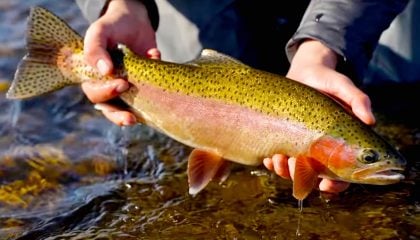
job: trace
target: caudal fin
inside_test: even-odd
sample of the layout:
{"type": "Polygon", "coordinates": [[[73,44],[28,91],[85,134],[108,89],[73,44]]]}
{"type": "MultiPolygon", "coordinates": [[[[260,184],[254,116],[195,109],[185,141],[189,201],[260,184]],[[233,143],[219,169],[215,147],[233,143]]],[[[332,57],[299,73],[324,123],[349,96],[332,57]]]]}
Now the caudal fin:
{"type": "Polygon", "coordinates": [[[23,58],[19,64],[15,74],[14,79],[6,95],[7,98],[13,99],[28,98],[56,90],[77,82],[67,77],[65,77],[57,65],[57,61],[60,56],[60,51],[64,46],[70,49],[83,49],[83,41],[81,37],[62,20],[57,16],[45,9],[40,7],[33,7],[30,13],[26,38],[27,44],[27,55],[23,58]]]}

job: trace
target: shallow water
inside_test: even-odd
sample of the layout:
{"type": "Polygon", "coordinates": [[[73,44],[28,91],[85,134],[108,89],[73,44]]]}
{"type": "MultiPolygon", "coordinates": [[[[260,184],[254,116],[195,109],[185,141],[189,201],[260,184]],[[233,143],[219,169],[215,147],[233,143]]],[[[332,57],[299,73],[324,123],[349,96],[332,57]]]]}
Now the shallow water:
{"type": "Polygon", "coordinates": [[[410,164],[406,173],[407,179],[398,184],[387,186],[352,185],[349,190],[337,196],[314,192],[303,202],[303,213],[291,193],[291,182],[280,179],[262,168],[236,166],[228,180],[222,185],[213,183],[194,198],[187,194],[186,159],[191,149],[143,126],[120,128],[110,123],[95,111],[77,87],[63,90],[50,95],[25,101],[9,101],[4,98],[4,90],[13,77],[16,65],[24,53],[24,39],[25,21],[30,5],[40,5],[49,8],[62,17],[82,34],[88,24],[81,16],[77,7],[68,1],[55,1],[39,0],[23,1],[1,0],[0,6],[0,239],[416,239],[420,238],[420,199],[417,185],[419,181],[420,133],[420,118],[412,115],[420,106],[419,86],[380,88],[368,89],[374,98],[374,105],[379,117],[378,132],[399,148],[410,164]]]}

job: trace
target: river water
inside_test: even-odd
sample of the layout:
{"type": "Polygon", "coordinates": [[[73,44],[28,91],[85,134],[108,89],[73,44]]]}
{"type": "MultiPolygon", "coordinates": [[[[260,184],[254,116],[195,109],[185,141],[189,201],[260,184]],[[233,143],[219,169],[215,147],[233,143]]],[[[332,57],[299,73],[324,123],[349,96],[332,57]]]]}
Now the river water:
{"type": "Polygon", "coordinates": [[[212,183],[201,193],[194,197],[188,195],[186,172],[186,159],[191,149],[143,126],[121,128],[112,124],[93,109],[78,87],[68,88],[49,95],[23,101],[6,100],[4,94],[20,59],[24,54],[26,20],[30,6],[37,5],[47,7],[61,17],[82,35],[88,24],[73,1],[30,0],[26,1],[0,0],[0,235],[0,239],[220,239],[420,239],[420,199],[418,190],[420,162],[420,119],[413,114],[420,108],[419,86],[408,86],[366,89],[372,94],[379,121],[376,130],[398,148],[410,163],[406,172],[407,179],[395,185],[385,186],[352,185],[349,190],[339,195],[330,195],[314,191],[303,203],[303,212],[291,194],[291,182],[283,180],[262,168],[235,167],[229,179],[222,185],[212,183]]]}

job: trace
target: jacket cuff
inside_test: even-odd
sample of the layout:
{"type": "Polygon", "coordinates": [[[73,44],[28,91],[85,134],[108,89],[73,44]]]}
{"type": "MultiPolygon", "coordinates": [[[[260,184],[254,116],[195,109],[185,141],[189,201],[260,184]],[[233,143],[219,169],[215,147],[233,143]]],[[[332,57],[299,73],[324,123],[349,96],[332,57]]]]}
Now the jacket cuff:
{"type": "Polygon", "coordinates": [[[159,24],[159,14],[157,6],[155,1],[153,0],[138,0],[141,2],[145,5],[152,27],[155,31],[157,31],[159,24]]]}
{"type": "MultiPolygon", "coordinates": [[[[76,0],[76,1],[84,16],[91,23],[98,19],[106,10],[108,3],[112,0],[76,0]]],[[[147,10],[148,16],[153,28],[156,32],[159,24],[159,15],[157,6],[154,0],[136,0],[144,4],[147,10]]]]}
{"type": "Polygon", "coordinates": [[[84,17],[91,23],[98,19],[102,14],[109,1],[110,0],[76,0],[76,2],[82,12],[84,17]]]}
{"type": "Polygon", "coordinates": [[[362,79],[363,75],[368,63],[382,33],[390,24],[397,14],[401,12],[407,4],[408,0],[401,0],[385,1],[381,0],[375,1],[354,1],[332,0],[312,0],[309,5],[298,29],[294,35],[289,41],[286,46],[286,51],[289,61],[292,59],[300,43],[305,39],[313,39],[318,40],[341,56],[346,70],[350,71],[349,75],[357,78],[356,81],[362,79]]]}

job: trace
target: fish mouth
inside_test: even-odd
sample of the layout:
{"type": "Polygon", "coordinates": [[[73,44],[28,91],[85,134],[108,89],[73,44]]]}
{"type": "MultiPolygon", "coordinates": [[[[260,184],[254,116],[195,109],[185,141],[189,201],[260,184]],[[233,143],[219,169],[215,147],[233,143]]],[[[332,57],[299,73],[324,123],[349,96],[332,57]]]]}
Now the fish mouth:
{"type": "Polygon", "coordinates": [[[386,166],[382,165],[375,165],[355,171],[352,175],[352,177],[356,182],[361,183],[371,184],[378,185],[385,185],[399,182],[405,178],[403,174],[404,168],[400,166],[386,166]]]}

